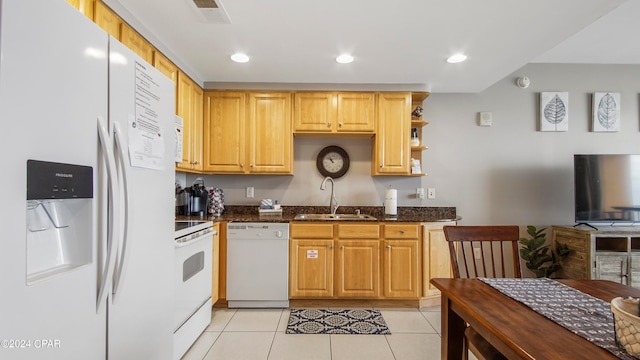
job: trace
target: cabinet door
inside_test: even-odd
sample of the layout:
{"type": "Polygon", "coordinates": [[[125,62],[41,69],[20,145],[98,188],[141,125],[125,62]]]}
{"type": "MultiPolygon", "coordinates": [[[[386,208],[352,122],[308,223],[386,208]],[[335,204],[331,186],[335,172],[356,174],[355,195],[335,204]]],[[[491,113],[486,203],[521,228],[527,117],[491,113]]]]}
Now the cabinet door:
{"type": "Polygon", "coordinates": [[[608,280],[625,285],[629,285],[628,264],[628,256],[626,253],[623,255],[595,255],[596,269],[596,279],[603,280],[608,280]]]}
{"type": "Polygon", "coordinates": [[[191,100],[191,107],[190,111],[192,119],[192,125],[193,131],[190,138],[193,148],[193,157],[194,165],[192,169],[199,172],[203,170],[203,139],[204,135],[203,130],[203,91],[197,84],[193,83],[191,90],[192,91],[191,100]]]}
{"type": "Polygon", "coordinates": [[[191,116],[191,108],[193,92],[192,89],[195,84],[183,73],[179,71],[178,76],[177,95],[178,99],[177,103],[176,114],[183,119],[183,146],[182,161],[176,164],[176,168],[184,170],[190,170],[194,168],[195,157],[193,139],[196,129],[196,125],[191,116]]]}
{"type": "Polygon", "coordinates": [[[335,291],[337,297],[346,298],[377,298],[380,294],[379,288],[380,258],[379,240],[337,240],[336,260],[335,291]]]}
{"type": "Polygon", "coordinates": [[[386,298],[419,298],[421,294],[420,290],[421,280],[420,282],[419,247],[419,240],[384,240],[382,252],[383,256],[383,296],[386,298]]]}
{"type": "Polygon", "coordinates": [[[213,237],[212,254],[212,306],[220,299],[219,292],[220,261],[220,223],[215,223],[214,226],[216,233],[213,237]]]}
{"type": "Polygon", "coordinates": [[[206,92],[204,96],[204,171],[220,173],[243,173],[246,159],[245,129],[246,119],[245,113],[246,105],[246,95],[242,92],[233,92],[218,91],[214,92],[206,92]]]}
{"type": "Polygon", "coordinates": [[[456,225],[453,221],[452,223],[426,224],[423,227],[423,297],[431,297],[440,295],[440,291],[429,282],[433,278],[450,278],[453,276],[452,271],[449,250],[443,230],[443,225],[456,225]]]}
{"type": "Polygon", "coordinates": [[[175,83],[177,83],[178,69],[176,65],[174,64],[167,58],[159,52],[154,53],[154,67],[162,73],[169,78],[175,83]]]}
{"type": "Polygon", "coordinates": [[[67,0],[68,3],[78,10],[88,18],[92,20],[93,20],[94,9],[93,4],[93,0],[67,0]]]}
{"type": "Polygon", "coordinates": [[[375,93],[346,93],[337,93],[337,132],[344,132],[373,133],[375,122],[375,93]]]}
{"type": "Polygon", "coordinates": [[[334,252],[333,247],[333,240],[325,240],[321,239],[311,240],[302,240],[292,239],[290,243],[290,269],[289,294],[290,298],[325,297],[332,297],[334,292],[333,287],[334,252]]]}
{"type": "Polygon", "coordinates": [[[294,96],[295,100],[294,107],[294,131],[322,133],[324,132],[328,133],[333,131],[337,122],[336,101],[336,97],[335,93],[329,92],[297,92],[294,96]]]}
{"type": "Polygon", "coordinates": [[[153,64],[154,48],[151,44],[132,28],[126,24],[121,24],[121,37],[120,41],[131,50],[142,58],[150,64],[153,64]]]}
{"type": "Polygon", "coordinates": [[[95,5],[94,16],[94,22],[101,28],[109,34],[115,38],[119,40],[121,39],[121,28],[122,22],[119,16],[115,13],[101,1],[96,1],[94,7],[95,5]]]}
{"type": "Polygon", "coordinates": [[[372,173],[375,175],[406,175],[410,174],[410,146],[411,106],[411,97],[410,93],[379,93],[377,107],[377,130],[374,140],[374,144],[372,167],[373,165],[372,173]]]}
{"type": "Polygon", "coordinates": [[[264,173],[291,174],[293,167],[292,163],[293,139],[291,128],[291,93],[249,93],[248,98],[248,149],[249,173],[264,173]]]}

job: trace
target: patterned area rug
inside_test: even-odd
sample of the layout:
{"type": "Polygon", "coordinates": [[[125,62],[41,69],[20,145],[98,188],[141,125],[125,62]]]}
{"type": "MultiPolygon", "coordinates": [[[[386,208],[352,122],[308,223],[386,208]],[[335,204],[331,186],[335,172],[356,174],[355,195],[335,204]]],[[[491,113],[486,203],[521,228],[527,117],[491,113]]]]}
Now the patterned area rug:
{"type": "Polygon", "coordinates": [[[359,309],[291,309],[288,324],[286,331],[287,334],[374,334],[387,335],[391,334],[379,310],[359,309]]]}

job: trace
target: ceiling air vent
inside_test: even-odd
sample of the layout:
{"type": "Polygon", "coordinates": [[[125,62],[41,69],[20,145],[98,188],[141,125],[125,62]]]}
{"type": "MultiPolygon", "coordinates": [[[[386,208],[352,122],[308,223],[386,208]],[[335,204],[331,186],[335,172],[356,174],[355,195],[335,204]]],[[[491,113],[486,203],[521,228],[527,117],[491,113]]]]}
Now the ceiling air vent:
{"type": "Polygon", "coordinates": [[[222,4],[219,0],[188,0],[191,4],[203,22],[218,24],[230,24],[231,21],[222,4]]]}

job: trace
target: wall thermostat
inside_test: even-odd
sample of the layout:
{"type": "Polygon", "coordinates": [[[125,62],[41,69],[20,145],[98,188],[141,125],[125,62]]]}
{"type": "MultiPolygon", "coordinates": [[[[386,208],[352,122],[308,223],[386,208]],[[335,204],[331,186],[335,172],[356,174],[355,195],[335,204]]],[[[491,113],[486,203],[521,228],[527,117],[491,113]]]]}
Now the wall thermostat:
{"type": "Polygon", "coordinates": [[[488,127],[492,125],[492,113],[490,112],[479,112],[479,126],[483,126],[488,127]]]}

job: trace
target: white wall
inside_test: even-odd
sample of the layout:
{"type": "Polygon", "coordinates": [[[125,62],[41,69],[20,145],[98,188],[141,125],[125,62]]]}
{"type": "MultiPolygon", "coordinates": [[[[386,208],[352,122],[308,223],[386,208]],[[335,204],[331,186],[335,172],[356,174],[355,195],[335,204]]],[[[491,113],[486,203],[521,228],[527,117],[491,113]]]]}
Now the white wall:
{"type": "MultiPolygon", "coordinates": [[[[382,205],[385,189],[391,186],[399,190],[399,206],[455,206],[463,225],[488,224],[504,224],[548,226],[554,224],[573,224],[573,153],[640,153],[640,122],[639,118],[640,66],[529,64],[481,93],[471,94],[432,94],[424,103],[424,115],[431,123],[424,128],[424,139],[429,148],[423,155],[423,167],[429,175],[425,177],[370,177],[371,139],[294,138],[294,176],[239,176],[227,175],[205,176],[206,186],[222,187],[227,203],[237,205],[258,204],[260,198],[280,199],[283,205],[329,205],[329,192],[318,189],[323,178],[315,169],[315,155],[326,145],[341,145],[349,152],[352,164],[349,174],[335,182],[338,199],[342,205],[382,205]],[[538,132],[539,114],[539,95],[540,91],[569,91],[569,132],[538,132]],[[591,133],[591,95],[597,91],[621,92],[621,130],[617,133],[591,133]],[[417,200],[414,195],[416,187],[436,187],[436,200],[417,200]],[[493,127],[478,127],[476,114],[481,111],[492,111],[493,127]],[[515,79],[524,74],[532,80],[529,89],[520,89],[515,84],[515,79]],[[255,199],[244,198],[245,186],[255,186],[255,199]]],[[[188,174],[177,178],[189,185],[196,176],[188,174]]]]}

